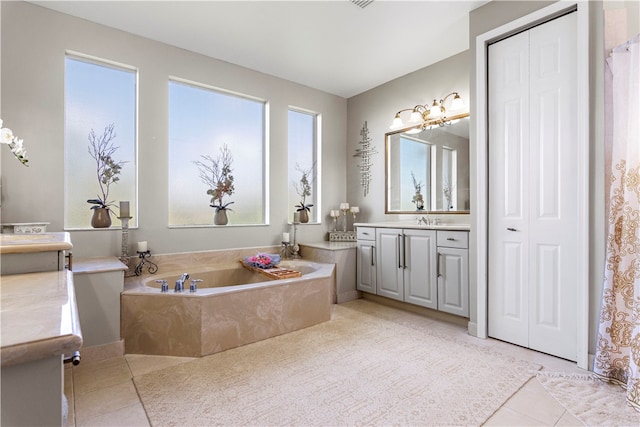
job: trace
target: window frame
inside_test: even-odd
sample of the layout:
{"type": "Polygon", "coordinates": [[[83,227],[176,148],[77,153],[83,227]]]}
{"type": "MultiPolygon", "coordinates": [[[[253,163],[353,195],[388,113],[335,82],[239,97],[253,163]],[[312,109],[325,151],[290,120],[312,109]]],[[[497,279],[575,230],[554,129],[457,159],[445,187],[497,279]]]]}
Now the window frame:
{"type": "MultiPolygon", "coordinates": [[[[270,225],[270,208],[269,161],[270,157],[269,128],[270,104],[266,99],[252,95],[180,77],[173,75],[169,75],[167,82],[167,123],[170,123],[170,109],[169,88],[171,83],[174,83],[191,87],[197,89],[212,91],[222,95],[235,97],[263,104],[262,123],[262,162],[263,172],[261,178],[263,183],[262,190],[262,214],[263,222],[254,224],[240,223],[234,223],[231,221],[222,227],[228,228],[231,227],[262,227],[270,225]]],[[[167,190],[167,228],[172,229],[201,228],[212,228],[221,227],[213,224],[213,213],[212,215],[212,224],[171,224],[170,219],[171,211],[170,207],[171,199],[171,193],[167,190]]],[[[170,150],[170,130],[167,128],[167,160],[169,160],[170,150]]],[[[169,189],[171,176],[168,164],[167,167],[167,189],[169,189]]]]}
{"type": "MultiPolygon", "coordinates": [[[[305,114],[313,117],[313,150],[312,148],[313,159],[312,163],[314,171],[314,178],[312,187],[314,204],[310,217],[309,224],[320,224],[322,220],[320,213],[322,209],[321,205],[322,183],[321,175],[322,167],[322,114],[316,111],[301,107],[289,105],[287,109],[287,131],[289,128],[289,113],[293,112],[301,114],[305,114]]],[[[293,178],[289,173],[295,165],[289,165],[290,159],[287,155],[287,182],[292,186],[293,178]]],[[[293,214],[295,210],[287,213],[287,219],[289,223],[293,223],[293,214]]],[[[287,148],[289,148],[290,135],[287,136],[287,148]]],[[[292,208],[298,203],[297,201],[289,207],[292,208]]],[[[291,204],[292,200],[288,200],[286,203],[291,204]]]]}
{"type": "MultiPolygon", "coordinates": [[[[63,94],[63,100],[64,104],[63,111],[64,118],[63,153],[64,160],[63,167],[64,172],[63,183],[64,202],[63,209],[63,230],[68,231],[83,231],[87,230],[96,231],[118,229],[122,229],[121,225],[113,224],[107,228],[95,228],[90,225],[83,227],[71,226],[67,225],[67,216],[66,212],[68,200],[68,179],[66,171],[67,163],[67,150],[70,149],[67,143],[67,87],[66,83],[67,75],[67,60],[71,59],[89,64],[126,72],[131,72],[134,76],[134,111],[135,117],[134,121],[133,142],[133,159],[130,163],[134,166],[133,179],[133,194],[134,200],[129,200],[130,206],[130,211],[133,215],[129,221],[128,229],[139,229],[139,223],[139,121],[140,115],[139,111],[140,93],[140,71],[138,67],[120,62],[77,51],[66,49],[64,55],[63,94]]],[[[119,200],[115,203],[119,210],[119,200]]],[[[115,212],[112,212],[114,217],[117,219],[115,212]]]]}

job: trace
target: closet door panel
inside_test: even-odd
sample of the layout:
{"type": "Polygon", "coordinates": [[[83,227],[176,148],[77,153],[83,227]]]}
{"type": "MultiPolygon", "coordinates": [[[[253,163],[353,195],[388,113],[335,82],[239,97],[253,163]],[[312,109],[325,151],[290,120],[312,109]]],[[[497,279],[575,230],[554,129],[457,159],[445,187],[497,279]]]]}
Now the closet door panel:
{"type": "Polygon", "coordinates": [[[548,353],[576,361],[576,305],[574,301],[577,290],[575,279],[578,266],[575,256],[577,252],[577,190],[576,125],[577,121],[576,108],[576,13],[555,19],[544,25],[531,29],[530,54],[531,134],[530,158],[538,179],[531,179],[530,194],[535,195],[530,202],[530,269],[531,274],[530,347],[548,353]]]}
{"type": "Polygon", "coordinates": [[[522,33],[489,47],[489,104],[491,113],[489,117],[489,285],[488,293],[489,303],[489,333],[493,337],[526,346],[528,342],[528,300],[527,289],[528,265],[527,228],[528,216],[526,199],[529,176],[528,168],[529,102],[529,85],[528,33],[522,33]]]}

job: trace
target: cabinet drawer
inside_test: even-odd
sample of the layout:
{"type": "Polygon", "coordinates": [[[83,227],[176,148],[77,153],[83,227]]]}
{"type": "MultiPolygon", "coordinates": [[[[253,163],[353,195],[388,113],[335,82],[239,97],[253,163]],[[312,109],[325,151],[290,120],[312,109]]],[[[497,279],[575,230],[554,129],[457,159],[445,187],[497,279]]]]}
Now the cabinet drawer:
{"type": "Polygon", "coordinates": [[[464,231],[449,231],[437,230],[437,246],[443,247],[460,248],[464,249],[468,248],[468,232],[464,231]]]}
{"type": "Polygon", "coordinates": [[[357,240],[375,240],[376,236],[375,228],[371,227],[357,227],[357,240]]]}

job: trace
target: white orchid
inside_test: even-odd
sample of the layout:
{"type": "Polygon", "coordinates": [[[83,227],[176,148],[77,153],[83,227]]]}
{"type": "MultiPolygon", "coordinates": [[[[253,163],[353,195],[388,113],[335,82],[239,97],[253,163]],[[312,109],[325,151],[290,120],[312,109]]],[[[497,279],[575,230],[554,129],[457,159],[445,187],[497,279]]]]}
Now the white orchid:
{"type": "Polygon", "coordinates": [[[2,128],[0,131],[0,143],[5,144],[9,144],[12,142],[14,137],[12,132],[11,129],[6,128],[2,128]]]}
{"type": "Polygon", "coordinates": [[[3,121],[4,120],[0,119],[0,143],[8,145],[10,149],[14,155],[23,165],[28,166],[28,161],[26,151],[23,144],[23,140],[16,137],[13,133],[11,129],[7,128],[3,128],[3,121]]]}

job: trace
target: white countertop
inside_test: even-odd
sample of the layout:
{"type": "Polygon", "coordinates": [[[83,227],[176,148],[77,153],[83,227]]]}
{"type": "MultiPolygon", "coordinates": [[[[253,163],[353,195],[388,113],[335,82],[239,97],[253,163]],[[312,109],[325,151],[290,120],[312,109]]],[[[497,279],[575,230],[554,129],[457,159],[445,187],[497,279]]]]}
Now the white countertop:
{"type": "Polygon", "coordinates": [[[414,221],[388,221],[390,222],[366,223],[359,223],[353,224],[357,227],[365,227],[388,228],[400,228],[441,230],[447,230],[470,231],[470,224],[448,224],[428,225],[418,224],[414,221]]]}
{"type": "Polygon", "coordinates": [[[72,272],[68,270],[60,271],[5,275],[0,278],[0,290],[2,297],[0,301],[1,339],[0,357],[2,366],[18,364],[64,354],[69,355],[81,348],[82,338],[74,290],[72,272]]]}

